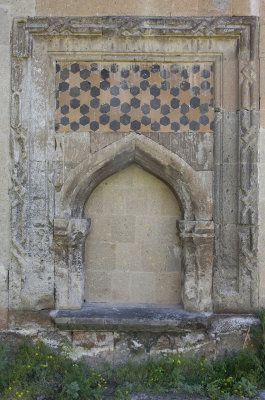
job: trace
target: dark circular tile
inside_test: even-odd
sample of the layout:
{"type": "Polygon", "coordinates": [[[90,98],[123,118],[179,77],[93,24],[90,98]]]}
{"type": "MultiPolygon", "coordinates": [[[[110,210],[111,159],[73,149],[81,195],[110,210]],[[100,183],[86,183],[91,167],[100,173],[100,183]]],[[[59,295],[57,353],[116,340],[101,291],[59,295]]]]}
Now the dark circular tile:
{"type": "Polygon", "coordinates": [[[196,131],[198,131],[200,127],[200,124],[196,121],[192,121],[189,126],[191,130],[196,131]]]}
{"type": "Polygon", "coordinates": [[[99,107],[100,103],[100,102],[98,98],[95,98],[90,101],[90,106],[95,109],[99,107]]]}
{"type": "Polygon", "coordinates": [[[189,118],[186,116],[182,116],[180,119],[180,123],[185,126],[189,123],[189,118]]]}
{"type": "Polygon", "coordinates": [[[160,124],[157,122],[155,122],[151,124],[151,129],[154,131],[159,131],[160,129],[160,124]]]}
{"type": "Polygon", "coordinates": [[[63,68],[65,69],[61,70],[60,74],[60,78],[63,80],[67,80],[69,77],[70,73],[68,68],[63,68]]]}
{"type": "Polygon", "coordinates": [[[209,118],[205,115],[204,115],[200,117],[200,123],[205,126],[208,124],[209,124],[209,118]]]}
{"type": "Polygon", "coordinates": [[[105,91],[109,89],[110,87],[110,83],[108,81],[104,80],[105,81],[101,81],[100,84],[100,88],[105,91]]]}
{"type": "Polygon", "coordinates": [[[87,81],[82,81],[80,84],[81,91],[82,90],[86,92],[89,90],[90,90],[91,86],[91,83],[87,81]]]}
{"type": "Polygon", "coordinates": [[[88,69],[84,69],[80,71],[80,77],[85,80],[86,79],[90,76],[90,71],[88,69]]]}
{"type": "Polygon", "coordinates": [[[124,103],[122,103],[121,106],[121,112],[126,113],[130,112],[131,110],[131,105],[126,102],[124,103]]]}
{"type": "Polygon", "coordinates": [[[171,125],[171,129],[176,132],[180,130],[180,124],[176,122],[173,122],[171,125]]]}
{"type": "Polygon", "coordinates": [[[204,69],[203,71],[202,69],[200,76],[204,78],[205,79],[209,78],[210,76],[210,71],[204,69]]]}
{"type": "Polygon", "coordinates": [[[170,124],[170,119],[168,117],[164,116],[165,117],[160,118],[160,124],[164,126],[166,126],[170,124]]]}
{"type": "Polygon", "coordinates": [[[133,86],[130,88],[130,92],[133,96],[137,96],[140,92],[140,91],[139,87],[135,86],[133,86]]]}
{"type": "Polygon", "coordinates": [[[140,88],[144,91],[148,89],[150,85],[149,81],[145,80],[144,80],[140,82],[140,88]]]}
{"type": "Polygon", "coordinates": [[[78,97],[80,94],[80,88],[76,86],[71,88],[69,93],[71,97],[78,97]]]}
{"type": "Polygon", "coordinates": [[[170,94],[174,96],[178,96],[180,92],[180,91],[178,87],[173,87],[172,89],[171,87],[170,94]]]}
{"type": "Polygon", "coordinates": [[[163,104],[161,107],[161,113],[164,115],[166,115],[170,113],[170,106],[167,104],[163,104]]]}
{"type": "Polygon", "coordinates": [[[171,73],[176,74],[180,72],[180,66],[176,64],[174,64],[170,66],[170,69],[171,73]]]}
{"type": "Polygon", "coordinates": [[[141,70],[140,75],[143,79],[148,79],[150,76],[150,71],[146,69],[142,69],[144,70],[141,70]]]}
{"type": "Polygon", "coordinates": [[[58,129],[59,131],[60,125],[59,123],[55,123],[55,130],[57,133],[58,129]]]}
{"type": "Polygon", "coordinates": [[[60,123],[64,126],[68,125],[70,121],[69,122],[69,118],[64,116],[63,119],[62,117],[60,123]]]}
{"type": "Polygon", "coordinates": [[[60,82],[59,85],[59,91],[64,92],[68,90],[69,88],[69,83],[67,82],[60,82]]]}
{"type": "Polygon", "coordinates": [[[77,63],[73,63],[71,66],[71,72],[75,74],[76,73],[80,71],[80,65],[77,63]]]}
{"type": "Polygon", "coordinates": [[[129,88],[129,83],[125,80],[124,80],[120,82],[120,88],[123,90],[128,90],[129,88]]]}
{"type": "Polygon", "coordinates": [[[162,82],[161,83],[161,89],[165,91],[170,89],[170,82],[168,81],[164,81],[162,82]]]}
{"type": "Polygon", "coordinates": [[[100,112],[103,113],[108,113],[110,110],[110,105],[108,103],[104,103],[102,104],[101,104],[100,108],[100,112]]]}
{"type": "Polygon", "coordinates": [[[110,89],[110,93],[114,96],[118,96],[120,92],[119,86],[118,88],[115,84],[115,86],[112,86],[110,89]]]}
{"type": "Polygon", "coordinates": [[[205,80],[203,81],[202,81],[201,85],[201,89],[204,90],[209,90],[210,88],[210,82],[205,80]]]}
{"type": "Polygon", "coordinates": [[[200,105],[200,98],[196,97],[192,97],[190,101],[190,104],[191,108],[195,109],[199,107],[200,105]]]}
{"type": "Polygon", "coordinates": [[[110,69],[112,73],[114,73],[118,72],[119,68],[119,67],[116,63],[112,63],[114,64],[111,64],[111,68],[110,69]]]}
{"type": "Polygon", "coordinates": [[[184,102],[181,106],[181,110],[180,108],[181,113],[185,115],[186,114],[189,112],[189,105],[188,105],[185,103],[184,102]]]}
{"type": "Polygon", "coordinates": [[[56,73],[60,72],[61,69],[60,64],[56,63],[56,73]]]}
{"type": "Polygon", "coordinates": [[[78,123],[74,121],[74,122],[71,123],[70,126],[73,131],[77,131],[79,128],[79,123],[78,123]]]}
{"type": "Polygon", "coordinates": [[[150,102],[151,108],[155,109],[156,110],[160,108],[161,103],[160,99],[154,98],[156,99],[152,99],[150,102]]]}
{"type": "Polygon", "coordinates": [[[172,108],[174,109],[178,109],[180,105],[180,103],[179,99],[175,98],[174,97],[171,101],[171,103],[170,103],[172,108]]]}
{"type": "Polygon", "coordinates": [[[60,108],[59,107],[59,100],[56,100],[56,109],[60,108]]]}
{"type": "Polygon", "coordinates": [[[85,104],[83,104],[80,108],[80,113],[83,115],[87,114],[89,111],[89,106],[88,106],[85,104]]]}
{"type": "Polygon", "coordinates": [[[190,89],[190,83],[186,81],[184,81],[180,83],[180,89],[184,91],[186,91],[190,89]]]}
{"type": "Polygon", "coordinates": [[[200,93],[200,88],[197,86],[195,86],[191,88],[191,94],[194,96],[198,96],[200,93]]]}
{"type": "Polygon", "coordinates": [[[131,106],[135,108],[139,108],[141,103],[141,102],[140,100],[136,98],[132,98],[130,102],[131,106]]]}
{"type": "Polygon", "coordinates": [[[170,76],[170,71],[168,69],[164,69],[160,71],[160,75],[162,79],[168,79],[170,76]]]}
{"type": "Polygon", "coordinates": [[[195,74],[199,72],[200,70],[200,65],[196,64],[195,63],[192,67],[192,73],[195,74]]]}
{"type": "Polygon", "coordinates": [[[152,85],[150,89],[150,94],[155,97],[159,96],[160,94],[160,88],[156,85],[152,85]]]}
{"type": "Polygon", "coordinates": [[[90,129],[93,131],[97,131],[99,128],[99,123],[96,121],[92,121],[90,124],[90,129]]]}
{"type": "Polygon", "coordinates": [[[61,108],[61,113],[64,114],[64,115],[69,113],[69,106],[67,105],[63,105],[61,108]]]}
{"type": "Polygon", "coordinates": [[[135,73],[137,73],[138,72],[140,68],[138,64],[133,64],[131,67],[132,71],[135,73]]]}
{"type": "Polygon", "coordinates": [[[141,106],[141,110],[143,114],[147,114],[151,112],[150,111],[151,109],[149,104],[144,104],[141,106]]]}
{"type": "Polygon", "coordinates": [[[214,94],[214,87],[211,87],[210,92],[213,96],[214,94]]]}
{"type": "Polygon", "coordinates": [[[107,79],[109,78],[110,74],[108,70],[106,69],[102,69],[101,71],[101,75],[102,79],[106,80],[107,79]]]}
{"type": "Polygon", "coordinates": [[[215,129],[215,123],[213,120],[210,124],[210,128],[213,132],[215,129]]]}
{"type": "Polygon", "coordinates": [[[80,107],[80,101],[77,99],[75,98],[71,100],[70,103],[71,108],[76,109],[80,107]]]}
{"type": "Polygon", "coordinates": [[[93,72],[97,72],[99,68],[98,64],[96,63],[92,63],[90,66],[91,71],[93,72]]]}
{"type": "Polygon", "coordinates": [[[181,75],[184,79],[188,79],[189,77],[189,75],[187,69],[183,69],[185,70],[182,70],[181,75]]]}
{"type": "Polygon", "coordinates": [[[126,69],[122,69],[121,73],[121,77],[126,79],[127,78],[129,77],[130,71],[126,69]]]}
{"type": "Polygon", "coordinates": [[[97,86],[93,86],[90,91],[90,93],[92,97],[96,97],[100,95],[100,90],[97,86]]]}
{"type": "Polygon", "coordinates": [[[130,126],[132,130],[136,131],[140,130],[141,126],[141,123],[139,121],[135,120],[133,121],[132,121],[130,126]]]}
{"type": "Polygon", "coordinates": [[[131,117],[126,114],[122,115],[120,118],[120,122],[124,125],[128,125],[130,123],[131,119],[131,117]]]}
{"type": "Polygon", "coordinates": [[[110,101],[110,105],[113,107],[118,107],[120,104],[120,99],[116,97],[113,97],[110,101]]]}
{"type": "Polygon", "coordinates": [[[200,112],[201,114],[205,114],[209,112],[209,107],[208,103],[204,103],[200,105],[200,112]]]}
{"type": "Polygon", "coordinates": [[[153,64],[150,68],[150,70],[152,73],[156,73],[160,72],[160,65],[156,64],[153,64]]]}
{"type": "Polygon", "coordinates": [[[111,130],[116,131],[120,129],[120,122],[116,120],[114,120],[110,122],[110,128],[111,130]]]}
{"type": "Polygon", "coordinates": [[[85,126],[89,124],[90,120],[90,118],[86,116],[82,116],[79,121],[82,126],[85,126]]]}
{"type": "Polygon", "coordinates": [[[99,119],[100,123],[100,124],[105,125],[109,123],[110,119],[109,115],[104,114],[102,115],[101,115],[99,119]]]}
{"type": "Polygon", "coordinates": [[[143,116],[141,120],[141,123],[145,126],[147,126],[151,124],[151,119],[149,117],[145,116],[143,116]]]}

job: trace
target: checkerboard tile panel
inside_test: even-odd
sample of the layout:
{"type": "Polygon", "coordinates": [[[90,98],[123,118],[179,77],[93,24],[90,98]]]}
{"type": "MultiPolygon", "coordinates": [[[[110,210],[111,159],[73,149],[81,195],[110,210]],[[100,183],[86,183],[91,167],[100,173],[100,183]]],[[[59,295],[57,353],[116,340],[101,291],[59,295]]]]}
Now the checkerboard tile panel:
{"type": "Polygon", "coordinates": [[[199,63],[177,64],[171,63],[161,64],[135,63],[116,63],[62,62],[56,64],[56,118],[55,131],[60,132],[88,131],[97,132],[173,132],[184,131],[212,132],[214,128],[214,72],[212,63],[199,63]]]}

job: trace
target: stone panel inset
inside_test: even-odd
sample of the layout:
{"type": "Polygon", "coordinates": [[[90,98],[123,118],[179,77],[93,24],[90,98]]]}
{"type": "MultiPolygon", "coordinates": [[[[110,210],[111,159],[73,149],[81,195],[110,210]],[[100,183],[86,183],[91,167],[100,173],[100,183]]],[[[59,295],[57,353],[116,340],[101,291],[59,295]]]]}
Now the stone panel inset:
{"type": "Polygon", "coordinates": [[[183,131],[212,132],[214,128],[214,81],[213,64],[209,62],[196,64],[192,63],[175,64],[127,63],[123,62],[117,63],[62,62],[56,64],[56,93],[57,97],[56,108],[56,124],[55,128],[57,132],[89,131],[112,132],[174,132],[183,131]]]}

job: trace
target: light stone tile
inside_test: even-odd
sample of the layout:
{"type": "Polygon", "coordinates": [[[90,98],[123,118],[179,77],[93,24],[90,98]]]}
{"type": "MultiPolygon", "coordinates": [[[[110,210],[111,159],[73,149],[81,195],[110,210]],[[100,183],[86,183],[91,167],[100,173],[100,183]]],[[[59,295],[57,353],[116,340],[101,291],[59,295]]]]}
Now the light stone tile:
{"type": "Polygon", "coordinates": [[[86,275],[86,279],[85,298],[87,302],[107,302],[111,300],[111,276],[109,273],[100,271],[87,270],[86,275]]]}
{"type": "Polygon", "coordinates": [[[136,242],[141,244],[146,243],[151,243],[156,242],[156,244],[159,240],[157,229],[156,221],[153,215],[149,217],[147,216],[137,216],[136,219],[135,238],[136,242]]]}
{"type": "Polygon", "coordinates": [[[111,241],[116,242],[114,241],[123,242],[134,242],[135,238],[135,223],[136,217],[134,216],[118,216],[118,215],[111,219],[111,241]]]}
{"type": "Polygon", "coordinates": [[[177,217],[158,216],[156,220],[157,224],[157,234],[158,242],[165,244],[176,244],[177,240],[177,232],[176,223],[177,217]]]}
{"type": "Polygon", "coordinates": [[[131,273],[130,302],[141,303],[156,303],[155,290],[155,280],[156,274],[151,272],[143,272],[139,273],[131,273]]]}
{"type": "Polygon", "coordinates": [[[166,262],[167,250],[166,246],[159,246],[155,244],[144,244],[141,246],[141,250],[142,260],[143,270],[146,272],[158,272],[165,271],[166,269],[166,262]]]}
{"type": "Polygon", "coordinates": [[[181,275],[180,271],[172,273],[162,273],[156,274],[156,302],[159,304],[181,304],[181,275]]]}
{"type": "Polygon", "coordinates": [[[166,272],[176,272],[181,273],[182,261],[182,250],[180,245],[166,245],[166,263],[165,268],[166,272]]]}
{"type": "Polygon", "coordinates": [[[88,159],[90,152],[90,133],[86,132],[76,132],[73,134],[68,136],[68,135],[64,137],[64,159],[65,161],[76,162],[81,162],[84,160],[88,159]]]}
{"type": "Polygon", "coordinates": [[[116,185],[112,185],[110,180],[104,191],[103,212],[106,215],[112,215],[116,217],[125,213],[125,189],[116,185]]]}
{"type": "Polygon", "coordinates": [[[126,272],[114,271],[111,276],[111,295],[112,301],[117,302],[130,302],[130,274],[126,272]]]}
{"type": "Polygon", "coordinates": [[[112,222],[112,218],[108,216],[106,216],[96,215],[91,218],[91,228],[88,237],[87,241],[89,238],[93,240],[100,240],[109,242],[112,241],[111,226],[112,222]]]}
{"type": "Polygon", "coordinates": [[[86,243],[86,247],[85,254],[87,267],[89,270],[93,270],[110,271],[115,269],[116,261],[115,253],[116,245],[112,243],[110,243],[92,240],[88,237],[86,243]]]}
{"type": "Polygon", "coordinates": [[[142,262],[141,255],[141,245],[133,243],[117,243],[116,248],[116,269],[120,271],[141,271],[144,266],[142,262]]]}

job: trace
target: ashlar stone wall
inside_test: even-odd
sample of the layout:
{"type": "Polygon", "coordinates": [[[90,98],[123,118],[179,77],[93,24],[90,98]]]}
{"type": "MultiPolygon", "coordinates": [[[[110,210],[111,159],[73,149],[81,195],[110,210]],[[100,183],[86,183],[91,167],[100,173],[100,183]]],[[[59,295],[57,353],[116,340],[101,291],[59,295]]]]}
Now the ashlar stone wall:
{"type": "Polygon", "coordinates": [[[91,229],[86,241],[86,277],[85,299],[89,302],[146,303],[167,304],[181,304],[181,246],[180,241],[176,234],[176,220],[181,218],[181,213],[176,198],[168,187],[162,182],[136,165],[133,165],[113,175],[99,184],[90,197],[85,208],[85,215],[91,218],[91,229]]]}

